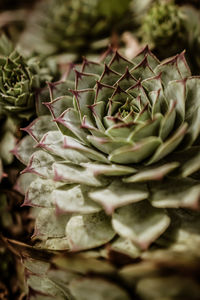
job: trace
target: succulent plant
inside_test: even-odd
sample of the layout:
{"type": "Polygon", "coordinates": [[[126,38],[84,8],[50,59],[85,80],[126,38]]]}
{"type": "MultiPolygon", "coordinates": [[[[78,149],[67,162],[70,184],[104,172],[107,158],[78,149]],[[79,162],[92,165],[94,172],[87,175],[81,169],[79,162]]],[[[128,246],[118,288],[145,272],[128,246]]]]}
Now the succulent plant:
{"type": "Polygon", "coordinates": [[[132,13],[129,8],[130,0],[126,0],[122,2],[119,0],[112,1],[98,0],[71,0],[67,1],[63,0],[46,0],[39,2],[37,8],[33,11],[33,15],[27,25],[27,29],[23,35],[20,43],[23,49],[27,49],[28,52],[34,50],[43,55],[67,54],[78,55],[75,59],[79,59],[85,54],[94,54],[101,51],[107,47],[109,40],[112,42],[112,34],[114,34],[114,44],[117,40],[116,35],[125,30],[134,28],[132,13]]]}
{"type": "Polygon", "coordinates": [[[158,49],[160,55],[164,58],[166,58],[166,55],[173,55],[179,51],[184,49],[185,41],[187,39],[186,35],[185,20],[185,15],[181,11],[177,5],[172,2],[166,1],[155,1],[154,2],[145,16],[141,29],[141,35],[146,43],[150,43],[151,47],[158,49]]]}
{"type": "Polygon", "coordinates": [[[83,64],[72,69],[65,80],[49,84],[49,101],[46,88],[40,96],[51,114],[41,115],[23,130],[30,133],[20,142],[15,150],[16,156],[27,166],[19,179],[18,188],[25,192],[24,205],[35,206],[35,230],[34,235],[36,246],[48,250],[66,250],[70,252],[91,251],[97,249],[104,256],[113,251],[134,259],[140,258],[153,249],[167,248],[178,253],[199,256],[198,251],[200,243],[199,218],[199,201],[200,189],[199,178],[200,158],[199,154],[200,112],[199,97],[200,77],[192,77],[183,52],[161,63],[146,46],[131,62],[115,51],[109,49],[98,64],[84,59],[83,64]]]}
{"type": "Polygon", "coordinates": [[[198,50],[200,46],[199,38],[200,28],[199,22],[200,20],[200,14],[199,10],[194,7],[190,5],[178,5],[174,3],[174,1],[161,0],[153,2],[146,14],[143,18],[143,22],[138,34],[143,42],[148,43],[154,51],[154,53],[163,59],[182,51],[185,49],[187,58],[193,73],[198,73],[200,65],[199,61],[198,50]]]}
{"type": "Polygon", "coordinates": [[[4,115],[11,115],[13,119],[30,119],[30,117],[34,115],[35,111],[35,96],[37,89],[41,88],[44,83],[51,80],[51,77],[47,68],[41,68],[39,64],[38,59],[34,57],[27,59],[23,58],[13,47],[12,43],[2,34],[0,41],[0,63],[1,67],[0,74],[0,113],[4,115]]]}

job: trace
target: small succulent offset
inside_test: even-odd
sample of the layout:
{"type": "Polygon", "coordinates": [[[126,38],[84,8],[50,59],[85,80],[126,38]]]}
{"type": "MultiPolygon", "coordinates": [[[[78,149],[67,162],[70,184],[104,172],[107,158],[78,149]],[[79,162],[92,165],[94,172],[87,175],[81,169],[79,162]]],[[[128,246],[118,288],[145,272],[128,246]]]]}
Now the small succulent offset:
{"type": "Polygon", "coordinates": [[[167,56],[176,54],[178,50],[179,51],[184,49],[186,38],[185,17],[186,17],[179,7],[172,2],[166,1],[154,1],[146,15],[144,16],[143,23],[141,29],[141,35],[144,41],[149,43],[151,47],[156,48],[159,54],[164,58],[167,56]],[[165,47],[170,45],[171,46],[166,49],[165,47]]]}
{"type": "Polygon", "coordinates": [[[51,80],[51,76],[47,73],[49,72],[47,68],[41,68],[37,59],[38,58],[33,57],[28,59],[23,58],[13,47],[12,43],[2,34],[0,41],[0,67],[1,65],[0,74],[0,115],[11,115],[14,119],[18,120],[27,119],[34,115],[35,109],[35,94],[37,89],[41,88],[43,84],[47,81],[51,80]]]}
{"type": "MultiPolygon", "coordinates": [[[[147,250],[153,247],[157,249],[166,248],[197,255],[200,244],[199,209],[200,185],[198,171],[200,167],[200,146],[199,142],[200,132],[200,77],[192,77],[183,52],[161,63],[146,46],[131,62],[110,48],[99,63],[84,60],[82,65],[70,70],[67,79],[49,85],[50,101],[45,103],[51,114],[42,115],[24,129],[30,134],[20,142],[15,150],[16,156],[27,166],[17,185],[26,192],[24,205],[29,205],[37,208],[34,236],[37,242],[37,246],[46,249],[77,251],[100,249],[113,250],[133,258],[141,257],[147,250]]],[[[40,100],[44,101],[42,93],[40,100]]]]}
{"type": "Polygon", "coordinates": [[[143,19],[143,23],[139,31],[139,35],[143,42],[148,43],[153,50],[155,54],[159,55],[163,59],[182,51],[182,50],[186,49],[186,55],[188,62],[192,68],[192,72],[198,73],[199,67],[200,66],[198,54],[197,55],[200,44],[199,39],[200,25],[199,27],[200,14],[199,10],[191,5],[178,5],[173,2],[175,1],[159,0],[153,2],[143,19]]]}

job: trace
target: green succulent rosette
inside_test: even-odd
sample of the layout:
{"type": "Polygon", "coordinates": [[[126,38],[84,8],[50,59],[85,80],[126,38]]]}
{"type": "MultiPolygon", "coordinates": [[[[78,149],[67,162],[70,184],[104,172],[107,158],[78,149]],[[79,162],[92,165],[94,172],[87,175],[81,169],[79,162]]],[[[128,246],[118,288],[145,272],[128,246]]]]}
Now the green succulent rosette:
{"type": "Polygon", "coordinates": [[[174,246],[186,251],[196,252],[200,243],[199,228],[199,195],[200,191],[199,176],[199,115],[200,111],[199,100],[199,77],[192,77],[183,53],[160,63],[147,47],[132,60],[128,61],[117,52],[108,51],[101,63],[96,63],[84,60],[83,64],[70,71],[67,79],[49,85],[50,99],[47,103],[46,90],[40,96],[52,114],[42,115],[24,129],[30,134],[20,142],[15,150],[17,157],[27,166],[17,185],[26,193],[25,204],[37,208],[35,228],[35,237],[41,241],[40,247],[59,250],[79,251],[103,247],[109,242],[110,247],[133,257],[139,257],[141,252],[147,250],[153,243],[165,246],[174,246]]]}
{"type": "Polygon", "coordinates": [[[16,156],[27,166],[18,181],[18,190],[25,193],[24,205],[32,206],[35,219],[35,228],[33,239],[34,247],[30,246],[25,251],[25,265],[28,270],[27,282],[31,299],[45,295],[46,299],[52,298],[80,300],[91,299],[103,299],[107,294],[112,300],[137,298],[144,299],[196,299],[199,292],[199,282],[195,265],[199,260],[200,230],[199,205],[200,185],[199,181],[200,153],[199,137],[200,129],[200,114],[199,96],[200,76],[193,77],[182,53],[160,63],[146,46],[131,62],[110,48],[99,63],[93,62],[84,59],[83,64],[71,68],[66,79],[49,85],[40,95],[39,101],[44,102],[51,114],[43,114],[24,129],[28,134],[18,145],[15,150],[16,156]],[[53,252],[58,254],[65,251],[65,256],[59,264],[52,262],[46,257],[53,252]],[[186,272],[184,277],[181,270],[186,272]],[[191,287],[186,290],[185,286],[191,287]]]}
{"type": "Polygon", "coordinates": [[[35,114],[35,100],[36,92],[46,81],[50,81],[52,77],[51,78],[50,72],[47,67],[41,67],[37,57],[33,57],[26,59],[21,56],[19,52],[15,50],[11,42],[2,34],[0,41],[0,63],[1,67],[0,74],[0,111],[1,115],[7,115],[11,117],[16,120],[28,119],[35,114]]]}

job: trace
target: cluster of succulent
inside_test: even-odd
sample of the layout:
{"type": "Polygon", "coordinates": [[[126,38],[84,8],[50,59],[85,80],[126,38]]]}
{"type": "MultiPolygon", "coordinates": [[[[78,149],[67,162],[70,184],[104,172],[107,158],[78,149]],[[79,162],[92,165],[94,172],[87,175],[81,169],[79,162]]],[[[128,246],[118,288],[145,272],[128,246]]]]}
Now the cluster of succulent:
{"type": "MultiPolygon", "coordinates": [[[[199,220],[199,197],[200,193],[199,174],[200,162],[199,157],[200,109],[198,92],[200,83],[199,77],[193,77],[182,53],[163,62],[159,61],[146,46],[131,62],[110,48],[103,57],[100,63],[84,60],[81,66],[77,66],[69,71],[67,78],[49,85],[49,99],[47,99],[47,90],[44,89],[39,98],[49,110],[51,114],[41,115],[24,129],[29,135],[22,139],[15,150],[15,154],[26,167],[18,182],[18,189],[25,193],[24,205],[35,207],[35,247],[44,251],[57,250],[65,250],[69,253],[86,251],[89,258],[94,257],[108,259],[113,252],[133,260],[154,256],[154,252],[163,249],[177,255],[187,255],[199,258],[198,250],[200,243],[199,220]]],[[[183,295],[184,285],[179,282],[179,289],[168,299],[178,299],[183,295]]],[[[82,284],[66,299],[87,299],[79,295],[82,284]]],[[[117,291],[110,294],[110,299],[131,299],[123,294],[117,298],[117,291]]],[[[35,275],[31,287],[33,283],[38,287],[41,277],[35,275]]],[[[89,278],[84,288],[89,289],[89,278]]],[[[78,278],[80,284],[85,281],[78,278]]],[[[193,283],[196,292],[197,283],[193,283]]]]}
{"type": "Polygon", "coordinates": [[[200,15],[197,1],[137,0],[41,0],[27,17],[27,28],[21,36],[18,46],[14,47],[4,34],[0,38],[0,243],[0,269],[7,281],[0,283],[0,298],[13,297],[22,290],[20,297],[35,300],[65,299],[70,300],[199,300],[200,291],[200,141],[200,76],[192,76],[200,66],[198,51],[200,43],[200,15]],[[125,31],[133,32],[142,42],[149,43],[133,59],[129,59],[117,49],[122,40],[120,35],[125,31]],[[6,289],[5,284],[15,286],[13,277],[25,278],[26,290],[23,285],[16,291],[6,289]],[[23,267],[18,269],[18,262],[13,262],[16,254],[22,259],[23,267]],[[109,48],[98,60],[97,55],[105,47],[109,48]],[[8,274],[13,265],[14,272],[10,279],[8,274]],[[58,80],[59,71],[64,70],[62,77],[58,80]],[[186,61],[184,48],[192,73],[186,61]],[[67,63],[70,56],[74,63],[67,63]],[[14,252],[12,257],[7,249],[14,252]],[[58,69],[58,61],[63,63],[58,69]]]}

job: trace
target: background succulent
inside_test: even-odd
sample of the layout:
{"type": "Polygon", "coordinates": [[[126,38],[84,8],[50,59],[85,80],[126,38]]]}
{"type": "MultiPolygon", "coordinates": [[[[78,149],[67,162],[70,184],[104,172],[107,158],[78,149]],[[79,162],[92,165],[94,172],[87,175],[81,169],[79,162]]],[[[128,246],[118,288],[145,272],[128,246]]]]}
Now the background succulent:
{"type": "Polygon", "coordinates": [[[5,299],[20,297],[21,289],[23,285],[22,274],[20,273],[24,269],[19,267],[19,263],[14,256],[10,253],[2,239],[2,235],[9,237],[20,239],[29,229],[28,209],[21,211],[20,206],[22,198],[17,192],[13,190],[17,175],[21,167],[19,163],[14,158],[12,151],[14,149],[17,139],[21,138],[21,133],[18,128],[36,114],[35,101],[37,89],[42,87],[46,80],[51,80],[50,70],[46,67],[40,68],[37,58],[33,58],[25,59],[15,50],[13,44],[3,34],[0,39],[0,129],[0,233],[0,259],[1,285],[2,294],[0,294],[0,298],[5,299]]]}
{"type": "Polygon", "coordinates": [[[113,1],[97,0],[81,0],[69,1],[61,0],[57,1],[53,0],[42,0],[33,13],[32,19],[28,22],[27,29],[22,37],[21,42],[22,48],[28,51],[35,50],[40,53],[40,55],[64,54],[69,53],[79,60],[84,54],[94,54],[102,51],[102,49],[106,48],[109,42],[115,44],[119,44],[119,34],[128,29],[133,30],[137,23],[134,22],[134,8],[137,12],[136,15],[140,15],[142,10],[137,0],[135,6],[131,9],[133,3],[129,0],[121,1],[117,0],[113,1]]]}
{"type": "Polygon", "coordinates": [[[18,182],[18,188],[26,193],[24,205],[34,206],[36,219],[34,236],[37,247],[48,250],[89,251],[98,250],[99,256],[107,257],[113,251],[133,259],[140,258],[151,250],[164,249],[183,255],[198,257],[198,248],[200,243],[199,226],[199,197],[200,193],[199,176],[199,134],[200,130],[199,117],[199,77],[192,77],[183,53],[161,63],[147,47],[130,62],[110,48],[98,64],[85,59],[82,65],[69,72],[67,79],[49,85],[50,98],[47,102],[47,89],[40,95],[41,101],[46,101],[46,106],[52,113],[41,116],[24,129],[29,133],[18,145],[15,151],[18,158],[27,166],[18,182]]]}
{"type": "Polygon", "coordinates": [[[12,45],[7,38],[3,35],[0,41],[0,62],[1,66],[0,75],[0,108],[1,114],[5,114],[12,115],[13,118],[18,119],[28,119],[34,115],[35,107],[35,96],[37,89],[41,88],[44,83],[51,80],[51,77],[47,68],[41,68],[37,59],[33,57],[29,59],[24,58],[15,50],[14,50],[12,45]]]}
{"type": "Polygon", "coordinates": [[[167,52],[169,56],[174,55],[177,51],[183,50],[184,45],[186,37],[185,22],[184,14],[178,9],[180,8],[171,2],[163,1],[155,1],[144,18],[144,22],[141,29],[141,35],[143,35],[145,41],[150,42],[152,47],[158,48],[161,54],[165,58],[167,52]],[[165,48],[170,45],[171,47],[165,48]]]}
{"type": "Polygon", "coordinates": [[[161,0],[159,1],[154,1],[146,14],[143,18],[143,21],[140,29],[139,30],[139,34],[143,42],[148,43],[154,51],[154,53],[163,59],[175,54],[181,51],[186,50],[186,56],[191,67],[193,72],[198,73],[199,67],[200,66],[199,61],[198,53],[199,45],[200,19],[200,15],[199,10],[190,5],[178,5],[171,1],[161,0]]]}

